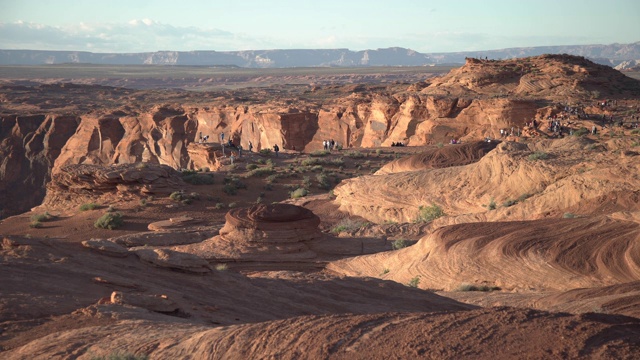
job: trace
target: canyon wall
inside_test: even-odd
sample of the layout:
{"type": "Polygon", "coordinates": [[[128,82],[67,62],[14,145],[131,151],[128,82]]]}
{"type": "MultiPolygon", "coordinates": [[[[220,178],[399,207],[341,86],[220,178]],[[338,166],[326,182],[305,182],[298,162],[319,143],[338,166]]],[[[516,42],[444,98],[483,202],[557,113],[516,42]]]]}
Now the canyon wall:
{"type": "Polygon", "coordinates": [[[168,165],[174,168],[199,168],[205,166],[189,156],[189,145],[199,142],[201,136],[209,136],[209,142],[217,143],[224,132],[225,142],[229,139],[247,149],[251,141],[255,151],[278,144],[282,150],[309,151],[321,150],[323,140],[333,139],[345,148],[389,146],[394,141],[416,146],[447,141],[451,138],[473,139],[498,135],[500,128],[522,123],[536,114],[536,103],[503,99],[465,99],[438,97],[422,94],[401,97],[386,95],[353,95],[322,106],[303,108],[235,105],[197,106],[156,105],[146,109],[135,109],[92,112],[80,115],[48,114],[25,116],[14,115],[1,117],[0,146],[0,213],[3,217],[23,212],[39,204],[44,196],[44,187],[54,172],[69,164],[99,164],[103,165],[144,162],[168,165]]]}

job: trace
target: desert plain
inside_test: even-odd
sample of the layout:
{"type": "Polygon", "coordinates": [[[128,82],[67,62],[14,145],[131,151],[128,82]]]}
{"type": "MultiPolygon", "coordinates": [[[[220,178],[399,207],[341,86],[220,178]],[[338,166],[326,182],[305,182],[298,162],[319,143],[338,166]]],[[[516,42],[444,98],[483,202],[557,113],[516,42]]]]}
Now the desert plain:
{"type": "Polygon", "coordinates": [[[566,358],[579,359],[637,359],[640,352],[640,80],[578,56],[544,55],[510,60],[469,59],[462,67],[248,70],[232,68],[52,65],[38,67],[0,66],[0,354],[3,359],[107,359],[111,357],[162,359],[460,359],[566,358]]]}

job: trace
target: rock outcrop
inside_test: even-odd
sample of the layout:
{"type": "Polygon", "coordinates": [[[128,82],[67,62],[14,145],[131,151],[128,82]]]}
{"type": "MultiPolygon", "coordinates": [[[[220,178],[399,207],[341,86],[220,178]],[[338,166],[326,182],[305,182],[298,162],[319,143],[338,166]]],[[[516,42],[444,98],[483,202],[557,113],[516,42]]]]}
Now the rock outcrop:
{"type": "Polygon", "coordinates": [[[156,266],[193,273],[206,273],[211,270],[207,261],[198,256],[191,254],[165,249],[138,249],[134,252],[140,259],[142,261],[156,266]]]}
{"type": "Polygon", "coordinates": [[[176,190],[186,186],[179,173],[169,166],[138,163],[140,164],[126,164],[107,166],[82,164],[65,166],[53,175],[52,180],[47,187],[47,195],[44,201],[45,205],[55,207],[60,200],[75,202],[82,201],[83,197],[94,198],[106,194],[116,194],[136,196],[143,195],[166,195],[176,190]]]}

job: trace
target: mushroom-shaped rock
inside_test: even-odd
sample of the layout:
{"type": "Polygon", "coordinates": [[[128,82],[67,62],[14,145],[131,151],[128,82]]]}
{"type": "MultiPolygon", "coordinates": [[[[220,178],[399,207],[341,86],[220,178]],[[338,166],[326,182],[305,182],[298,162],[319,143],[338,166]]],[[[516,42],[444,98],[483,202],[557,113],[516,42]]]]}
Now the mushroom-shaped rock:
{"type": "Polygon", "coordinates": [[[195,253],[208,259],[225,260],[296,261],[315,258],[317,254],[309,248],[309,244],[324,237],[318,227],[320,220],[313,212],[305,208],[289,204],[259,204],[248,208],[237,208],[230,211],[226,214],[226,222],[219,235],[201,243],[182,246],[180,250],[195,253]]]}
{"type": "Polygon", "coordinates": [[[210,267],[208,262],[199,256],[187,253],[164,249],[139,249],[134,251],[141,261],[162,267],[189,272],[198,273],[205,273],[210,271],[210,267]]]}
{"type": "Polygon", "coordinates": [[[115,257],[126,257],[129,253],[128,249],[114,242],[108,240],[102,239],[90,239],[82,242],[82,245],[87,248],[91,249],[105,255],[115,257]]]}

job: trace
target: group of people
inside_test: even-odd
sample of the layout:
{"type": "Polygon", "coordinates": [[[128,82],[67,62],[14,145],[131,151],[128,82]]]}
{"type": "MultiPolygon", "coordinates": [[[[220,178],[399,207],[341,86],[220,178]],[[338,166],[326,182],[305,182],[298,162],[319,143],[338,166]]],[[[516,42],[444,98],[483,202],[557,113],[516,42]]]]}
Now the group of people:
{"type": "Polygon", "coordinates": [[[338,147],[338,144],[332,139],[330,140],[323,140],[323,149],[326,150],[330,150],[328,151],[339,148],[338,147]]]}
{"type": "Polygon", "coordinates": [[[510,129],[506,128],[502,128],[498,131],[500,131],[500,136],[501,138],[509,136],[520,136],[520,127],[514,128],[513,125],[510,129]]]}
{"type": "Polygon", "coordinates": [[[391,146],[394,147],[402,147],[406,145],[402,142],[392,142],[391,146]]]}

